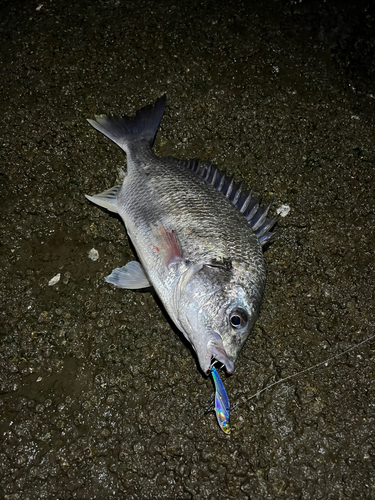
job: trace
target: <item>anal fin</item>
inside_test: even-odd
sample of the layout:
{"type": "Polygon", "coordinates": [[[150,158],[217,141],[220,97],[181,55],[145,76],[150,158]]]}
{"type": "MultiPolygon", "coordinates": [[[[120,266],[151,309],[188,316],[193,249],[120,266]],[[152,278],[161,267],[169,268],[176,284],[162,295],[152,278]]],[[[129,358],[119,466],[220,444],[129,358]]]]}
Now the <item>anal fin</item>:
{"type": "Polygon", "coordinates": [[[110,189],[96,195],[92,196],[84,195],[88,200],[112,212],[117,213],[117,197],[122,185],[116,185],[111,188],[110,189]]]}

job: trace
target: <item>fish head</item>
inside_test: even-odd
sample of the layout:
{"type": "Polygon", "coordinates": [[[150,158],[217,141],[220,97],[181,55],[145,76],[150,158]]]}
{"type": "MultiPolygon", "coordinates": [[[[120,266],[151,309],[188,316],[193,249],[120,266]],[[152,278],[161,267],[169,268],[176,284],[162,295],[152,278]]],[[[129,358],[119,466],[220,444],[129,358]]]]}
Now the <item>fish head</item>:
{"type": "Polygon", "coordinates": [[[265,284],[265,273],[253,271],[233,261],[230,265],[222,266],[207,264],[200,265],[179,290],[178,321],[182,330],[196,351],[201,369],[204,373],[209,374],[212,357],[224,364],[228,373],[233,372],[235,362],[258,317],[265,284]]]}

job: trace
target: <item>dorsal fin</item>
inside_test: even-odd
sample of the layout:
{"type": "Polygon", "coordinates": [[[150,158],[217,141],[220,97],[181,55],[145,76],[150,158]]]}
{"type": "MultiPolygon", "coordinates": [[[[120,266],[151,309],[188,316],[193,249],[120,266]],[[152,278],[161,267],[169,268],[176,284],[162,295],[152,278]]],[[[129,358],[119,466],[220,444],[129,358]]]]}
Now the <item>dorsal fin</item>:
{"type": "Polygon", "coordinates": [[[231,202],[245,217],[252,228],[259,241],[262,246],[273,237],[272,229],[278,219],[278,215],[272,218],[266,218],[270,205],[260,205],[262,197],[252,197],[252,189],[246,191],[242,189],[242,183],[238,183],[234,182],[233,177],[228,176],[215,165],[208,161],[201,168],[199,159],[183,160],[180,165],[188,168],[199,177],[209,184],[213,185],[216,189],[228,198],[231,202]]]}

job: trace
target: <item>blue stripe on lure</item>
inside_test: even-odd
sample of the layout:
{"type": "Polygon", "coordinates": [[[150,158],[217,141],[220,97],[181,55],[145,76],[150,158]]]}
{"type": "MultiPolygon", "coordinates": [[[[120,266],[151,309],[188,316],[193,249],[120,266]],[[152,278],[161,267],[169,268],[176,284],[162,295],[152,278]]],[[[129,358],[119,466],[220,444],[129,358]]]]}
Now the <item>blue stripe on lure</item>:
{"type": "Polygon", "coordinates": [[[223,383],[217,371],[214,366],[211,366],[211,373],[214,381],[215,387],[215,411],[218,423],[223,432],[227,434],[230,434],[229,418],[230,414],[230,407],[228,397],[223,383]]]}

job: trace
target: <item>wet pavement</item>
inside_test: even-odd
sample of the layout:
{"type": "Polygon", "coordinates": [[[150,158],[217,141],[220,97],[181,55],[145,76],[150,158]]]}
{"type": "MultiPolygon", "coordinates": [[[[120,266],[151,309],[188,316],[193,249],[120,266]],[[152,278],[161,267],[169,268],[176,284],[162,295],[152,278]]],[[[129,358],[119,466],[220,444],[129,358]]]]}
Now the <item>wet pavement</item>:
{"type": "Polygon", "coordinates": [[[0,499],[126,499],[366,499],[375,498],[375,398],[374,375],[375,340],[359,344],[374,335],[374,209],[375,165],[373,28],[375,15],[361,2],[351,11],[340,7],[340,2],[324,3],[268,2],[231,6],[226,2],[114,2],[3,2],[0,7],[1,64],[0,97],[2,116],[0,190],[1,281],[0,288],[0,499]],[[221,432],[213,414],[203,413],[213,398],[213,383],[200,372],[194,357],[153,294],[116,289],[103,281],[105,276],[134,257],[121,220],[88,203],[83,196],[109,189],[120,177],[127,158],[116,146],[91,128],[85,119],[100,113],[132,113],[167,92],[167,109],[154,146],[159,155],[209,159],[272,201],[273,210],[285,203],[291,212],[277,224],[277,241],[266,250],[268,282],[260,318],[225,384],[232,406],[230,437],[221,432]],[[354,349],[294,378],[278,384],[252,398],[262,388],[359,345],[354,349]],[[88,257],[93,247],[100,254],[96,261],[88,257]]]}

